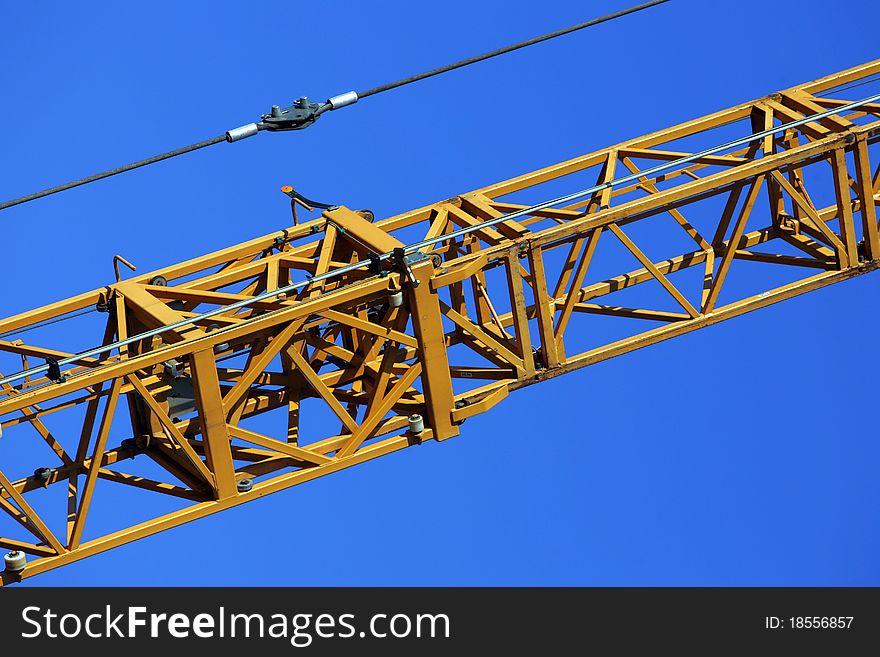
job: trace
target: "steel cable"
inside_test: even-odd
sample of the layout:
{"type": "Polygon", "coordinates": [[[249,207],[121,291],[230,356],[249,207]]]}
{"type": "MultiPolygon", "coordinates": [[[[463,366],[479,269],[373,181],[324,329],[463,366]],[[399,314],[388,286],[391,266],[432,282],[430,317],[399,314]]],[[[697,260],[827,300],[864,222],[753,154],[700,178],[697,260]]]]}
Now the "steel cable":
{"type": "MultiPolygon", "coordinates": [[[[670,1],[671,0],[652,0],[642,4],[587,21],[528,40],[473,57],[417,75],[359,92],[354,96],[354,100],[374,95],[500,55],[630,14],[670,1]]],[[[181,155],[226,141],[233,142],[240,138],[230,138],[229,132],[223,135],[100,173],[4,202],[0,204],[0,211],[51,195],[181,155]]],[[[255,123],[242,127],[248,130],[246,136],[252,136],[267,126],[255,123]]],[[[316,117],[328,109],[336,109],[329,100],[316,113],[316,117]]]]}
{"type": "Polygon", "coordinates": [[[359,99],[371,96],[454,70],[545,41],[596,25],[616,19],[670,1],[668,0],[653,0],[645,3],[612,13],[537,37],[462,60],[390,83],[382,85],[363,91],[358,91],[357,95],[359,99]]]}
{"type": "Polygon", "coordinates": [[[155,163],[219,143],[226,140],[225,134],[220,136],[200,142],[126,165],[112,169],[87,177],[1,203],[0,204],[0,211],[5,209],[70,189],[155,163]]]}

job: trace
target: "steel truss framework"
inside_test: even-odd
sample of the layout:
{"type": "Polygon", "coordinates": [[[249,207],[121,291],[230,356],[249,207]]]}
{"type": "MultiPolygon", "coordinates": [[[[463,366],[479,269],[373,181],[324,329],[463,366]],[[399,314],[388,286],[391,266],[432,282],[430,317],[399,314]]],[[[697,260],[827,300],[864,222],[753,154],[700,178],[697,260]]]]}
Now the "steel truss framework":
{"type": "MultiPolygon", "coordinates": [[[[2,583],[9,583],[430,439],[441,441],[459,434],[461,422],[498,404],[512,391],[875,269],[880,265],[877,202],[880,197],[880,168],[872,170],[869,147],[880,138],[880,105],[871,105],[752,142],[740,150],[699,160],[630,185],[602,191],[577,204],[508,221],[436,245],[411,271],[421,284],[413,287],[401,272],[358,271],[308,286],[301,293],[260,302],[77,363],[62,382],[33,378],[0,390],[0,417],[5,433],[30,426],[49,449],[33,475],[15,479],[5,473],[14,467],[29,473],[28,463],[0,462],[0,510],[24,538],[0,538],[0,547],[32,556],[24,571],[2,573],[2,583]],[[90,507],[109,489],[102,481],[180,500],[181,509],[101,536],[86,533],[90,507]],[[578,350],[578,319],[597,315],[641,325],[648,329],[578,350]],[[794,281],[773,287],[769,278],[756,293],[727,300],[739,267],[746,261],[766,263],[766,271],[791,271],[794,281]],[[690,248],[658,259],[654,242],[634,238],[641,224],[662,225],[664,230],[679,232],[690,248]],[[647,285],[663,293],[675,308],[627,307],[603,298],[647,285]],[[320,405],[339,421],[338,432],[307,439],[300,429],[301,416],[320,405]],[[66,485],[66,507],[38,512],[28,500],[43,489],[66,485]],[[161,470],[164,481],[127,473],[125,465],[147,459],[161,470]],[[617,247],[603,262],[617,273],[589,282],[591,269],[612,242],[617,247]],[[272,411],[282,419],[271,436],[254,428],[253,420],[272,411]],[[54,414],[79,413],[65,431],[52,432],[45,423],[54,414]],[[111,445],[113,419],[126,422],[128,439],[111,445]],[[418,435],[407,428],[410,414],[422,415],[425,427],[418,435]],[[686,287],[678,278],[683,271],[697,271],[696,286],[686,287]]],[[[691,152],[680,144],[736,129],[746,135],[845,104],[839,93],[821,93],[880,74],[878,61],[382,221],[342,207],[326,211],[317,219],[211,254],[0,321],[2,335],[98,305],[107,312],[102,345],[264,292],[403,245],[399,234],[435,237],[525,207],[511,197],[570,176],[591,174],[600,183],[691,152]]],[[[70,353],[20,340],[3,339],[0,351],[30,359],[61,358],[70,353]]]]}

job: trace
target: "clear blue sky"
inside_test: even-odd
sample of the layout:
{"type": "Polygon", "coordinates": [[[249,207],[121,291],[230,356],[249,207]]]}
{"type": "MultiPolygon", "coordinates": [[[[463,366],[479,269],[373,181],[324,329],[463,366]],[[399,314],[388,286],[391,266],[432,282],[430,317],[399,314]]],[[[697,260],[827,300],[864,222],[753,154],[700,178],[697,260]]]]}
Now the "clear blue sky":
{"type": "MultiPolygon", "coordinates": [[[[34,585],[783,585],[878,585],[880,544],[876,379],[879,275],[862,277],[518,392],[494,411],[468,421],[460,438],[410,449],[31,579],[34,585]],[[256,565],[245,570],[236,566],[244,551],[256,565]],[[156,567],[171,558],[175,569],[156,567]]],[[[277,188],[289,182],[309,196],[391,215],[873,59],[880,11],[875,1],[855,0],[828,19],[829,3],[810,0],[711,2],[676,0],[659,8],[363,102],[308,129],[220,146],[0,214],[0,315],[5,316],[109,283],[116,252],[148,271],[286,226],[290,207],[277,188]]],[[[353,88],[364,88],[626,6],[631,2],[336,2],[261,5],[215,2],[5,3],[3,7],[0,197],[9,198],[221,133],[303,94],[320,99],[353,88]]],[[[102,518],[130,511],[121,503],[95,510],[102,518]]]]}

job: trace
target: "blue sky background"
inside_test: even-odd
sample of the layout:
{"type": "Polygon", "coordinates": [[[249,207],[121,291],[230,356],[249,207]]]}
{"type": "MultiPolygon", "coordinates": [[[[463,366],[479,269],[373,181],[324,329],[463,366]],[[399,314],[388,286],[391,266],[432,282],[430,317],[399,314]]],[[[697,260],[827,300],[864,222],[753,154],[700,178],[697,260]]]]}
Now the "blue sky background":
{"type": "MultiPolygon", "coordinates": [[[[515,393],[501,407],[467,422],[460,438],[409,449],[28,580],[42,585],[878,585],[880,544],[876,377],[880,361],[876,345],[880,275],[862,277],[515,393]]],[[[829,3],[809,0],[710,2],[676,0],[659,8],[380,96],[325,118],[305,132],[272,135],[214,148],[0,213],[0,315],[5,316],[109,283],[113,254],[120,253],[146,271],[279,229],[289,222],[289,204],[277,188],[290,182],[305,194],[388,216],[874,59],[877,3],[855,0],[831,22],[822,17],[829,3]]],[[[319,98],[384,82],[627,6],[630,2],[387,2],[249,6],[240,2],[1,3],[0,197],[10,198],[212,136],[304,94],[319,98]]],[[[125,515],[130,510],[122,504],[99,513],[125,515]]]]}

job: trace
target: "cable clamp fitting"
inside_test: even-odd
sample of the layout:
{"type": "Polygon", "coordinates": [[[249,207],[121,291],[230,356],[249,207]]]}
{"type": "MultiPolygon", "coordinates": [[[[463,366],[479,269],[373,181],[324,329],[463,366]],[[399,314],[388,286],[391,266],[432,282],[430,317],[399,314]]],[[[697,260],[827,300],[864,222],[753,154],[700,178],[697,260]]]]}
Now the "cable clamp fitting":
{"type": "Polygon", "coordinates": [[[356,92],[350,91],[330,98],[324,103],[314,103],[304,96],[295,101],[290,107],[282,108],[277,105],[273,105],[269,113],[262,115],[260,123],[252,123],[227,131],[226,136],[227,142],[236,142],[254,136],[261,130],[278,131],[300,130],[310,126],[318,119],[321,114],[329,110],[336,110],[358,102],[358,96],[356,92]]]}
{"type": "Polygon", "coordinates": [[[230,130],[226,132],[226,141],[230,143],[237,141],[256,135],[259,131],[259,126],[255,123],[250,123],[243,126],[230,130]]]}
{"type": "Polygon", "coordinates": [[[331,108],[328,104],[320,105],[316,103],[311,103],[307,97],[302,97],[289,107],[284,109],[277,105],[272,106],[270,113],[262,115],[260,123],[251,123],[226,132],[226,141],[230,143],[252,137],[262,130],[275,131],[283,131],[303,129],[313,124],[322,112],[331,108]]]}
{"type": "Polygon", "coordinates": [[[258,128],[262,130],[277,131],[299,130],[308,127],[314,123],[322,113],[330,108],[326,103],[322,104],[314,103],[304,96],[295,101],[290,107],[282,109],[279,105],[273,105],[270,113],[264,114],[258,128]]]}
{"type": "Polygon", "coordinates": [[[330,106],[330,110],[336,110],[356,103],[359,99],[358,95],[355,91],[350,91],[345,93],[334,96],[328,99],[327,102],[330,106]]]}

